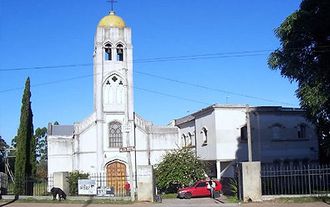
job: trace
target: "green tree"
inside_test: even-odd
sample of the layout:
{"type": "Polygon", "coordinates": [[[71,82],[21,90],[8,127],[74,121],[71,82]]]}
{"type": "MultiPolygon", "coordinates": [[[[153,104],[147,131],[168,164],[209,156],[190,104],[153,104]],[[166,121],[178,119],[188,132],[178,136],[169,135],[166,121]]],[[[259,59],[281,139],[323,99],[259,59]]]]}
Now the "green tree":
{"type": "Polygon", "coordinates": [[[162,191],[169,192],[173,191],[173,185],[177,186],[188,185],[195,181],[200,179],[204,177],[204,167],[201,161],[197,159],[192,150],[187,148],[176,150],[167,153],[164,157],[161,163],[158,164],[155,170],[156,184],[158,188],[162,191]]]}
{"type": "Polygon", "coordinates": [[[20,123],[18,130],[16,141],[16,149],[15,172],[15,188],[14,190],[16,195],[22,194],[33,195],[33,184],[24,182],[28,179],[35,175],[35,165],[36,161],[35,156],[35,141],[33,138],[33,117],[30,98],[31,97],[30,86],[30,80],[31,79],[27,78],[23,95],[22,102],[21,110],[20,123]]]}
{"type": "Polygon", "coordinates": [[[45,127],[41,128],[37,128],[35,131],[34,139],[36,140],[36,158],[38,161],[43,160],[47,160],[47,128],[45,127]]]}
{"type": "Polygon", "coordinates": [[[34,138],[36,142],[36,150],[35,148],[37,163],[36,177],[39,178],[46,179],[48,175],[47,170],[47,157],[48,159],[47,150],[47,128],[45,127],[41,128],[36,128],[34,138]]]}
{"type": "Polygon", "coordinates": [[[271,69],[276,69],[280,70],[282,76],[288,78],[291,82],[295,81],[298,85],[296,92],[297,97],[299,98],[301,107],[307,111],[308,118],[316,125],[320,140],[321,159],[329,161],[330,153],[330,5],[329,0],[303,0],[299,9],[286,18],[282,24],[275,30],[276,36],[280,39],[281,47],[270,54],[268,62],[271,69]]]}

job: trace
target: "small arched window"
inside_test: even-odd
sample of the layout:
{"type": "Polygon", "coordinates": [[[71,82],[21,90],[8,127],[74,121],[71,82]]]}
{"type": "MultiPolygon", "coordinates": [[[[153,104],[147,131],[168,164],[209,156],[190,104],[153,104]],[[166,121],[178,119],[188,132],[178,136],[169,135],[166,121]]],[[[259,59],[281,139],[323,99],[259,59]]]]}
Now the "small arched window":
{"type": "Polygon", "coordinates": [[[182,147],[186,147],[186,135],[182,134],[181,138],[182,142],[182,147]]]}
{"type": "Polygon", "coordinates": [[[105,55],[105,60],[112,60],[112,51],[111,44],[107,43],[104,47],[105,55]]]}
{"type": "Polygon", "coordinates": [[[118,44],[116,48],[116,52],[117,56],[115,57],[117,57],[117,61],[124,61],[124,49],[122,44],[118,44]]]}
{"type": "Polygon", "coordinates": [[[187,141],[187,146],[192,146],[192,135],[189,131],[187,141]]]}
{"type": "Polygon", "coordinates": [[[110,122],[109,127],[109,147],[114,148],[118,148],[122,147],[122,141],[123,143],[122,136],[122,127],[121,123],[117,121],[112,121],[114,122],[110,122]]]}
{"type": "Polygon", "coordinates": [[[203,145],[207,145],[208,137],[208,129],[207,131],[206,127],[203,127],[201,131],[202,137],[202,141],[203,141],[202,145],[205,146],[203,145]]]}

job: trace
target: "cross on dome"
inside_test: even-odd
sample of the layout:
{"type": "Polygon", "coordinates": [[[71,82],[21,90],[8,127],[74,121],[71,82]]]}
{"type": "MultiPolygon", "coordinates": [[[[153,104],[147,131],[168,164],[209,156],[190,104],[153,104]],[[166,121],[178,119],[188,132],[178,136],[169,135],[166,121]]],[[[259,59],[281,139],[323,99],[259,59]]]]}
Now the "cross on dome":
{"type": "Polygon", "coordinates": [[[111,11],[114,11],[114,3],[118,3],[117,2],[116,0],[107,0],[107,3],[108,1],[111,5],[111,11]]]}

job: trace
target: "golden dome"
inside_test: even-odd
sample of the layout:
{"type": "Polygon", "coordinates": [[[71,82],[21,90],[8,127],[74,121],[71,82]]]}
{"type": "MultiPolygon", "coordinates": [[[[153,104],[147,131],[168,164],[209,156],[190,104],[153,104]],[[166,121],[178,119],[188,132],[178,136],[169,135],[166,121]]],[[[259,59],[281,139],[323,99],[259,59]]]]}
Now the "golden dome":
{"type": "Polygon", "coordinates": [[[108,15],[102,18],[99,23],[98,26],[103,27],[112,27],[123,28],[125,27],[125,23],[122,18],[116,15],[114,11],[111,11],[108,15]]]}

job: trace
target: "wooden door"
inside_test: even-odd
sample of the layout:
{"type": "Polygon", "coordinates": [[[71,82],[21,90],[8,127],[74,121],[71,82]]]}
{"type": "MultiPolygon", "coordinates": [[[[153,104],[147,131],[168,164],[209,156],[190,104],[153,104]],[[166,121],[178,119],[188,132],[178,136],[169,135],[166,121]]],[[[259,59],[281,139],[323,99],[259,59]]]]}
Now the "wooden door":
{"type": "Polygon", "coordinates": [[[107,165],[107,183],[108,187],[112,187],[114,190],[115,195],[117,195],[124,194],[125,192],[124,185],[125,187],[126,179],[126,165],[122,163],[118,162],[114,162],[107,165]]]}

